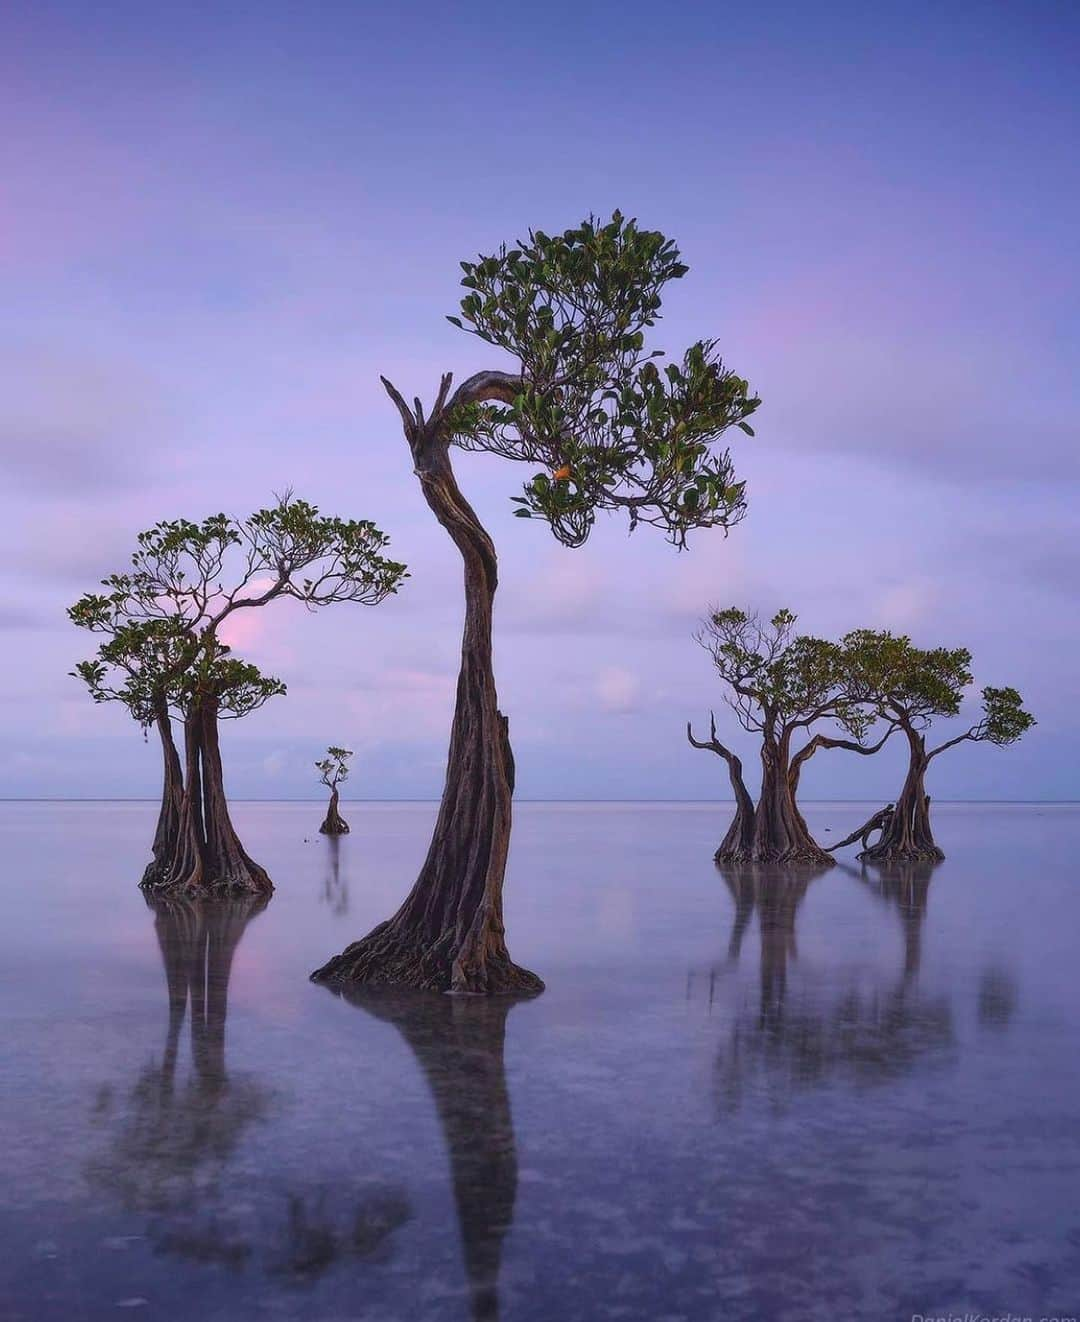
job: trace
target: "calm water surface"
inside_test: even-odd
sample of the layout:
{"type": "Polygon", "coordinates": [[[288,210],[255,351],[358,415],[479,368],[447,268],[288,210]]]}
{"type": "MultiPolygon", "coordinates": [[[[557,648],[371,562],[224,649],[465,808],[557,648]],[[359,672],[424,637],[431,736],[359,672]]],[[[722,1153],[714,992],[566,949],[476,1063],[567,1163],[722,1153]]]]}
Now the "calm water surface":
{"type": "MultiPolygon", "coordinates": [[[[279,885],[269,906],[149,906],[137,889],[153,824],[153,804],[7,804],[0,805],[3,1200],[0,1209],[0,1317],[38,1322],[102,1318],[219,1319],[908,1319],[914,1313],[1080,1313],[1080,1012],[1076,966],[1080,809],[1070,806],[938,806],[945,864],[887,877],[849,865],[818,876],[721,876],[711,861],[725,809],[699,805],[519,805],[506,898],[511,953],[548,980],[548,992],[530,1003],[369,995],[351,1002],[307,982],[307,973],[397,907],[426,848],[433,805],[350,805],[353,834],[338,845],[317,835],[321,804],[239,804],[234,812],[247,846],[279,885]]],[[[869,813],[865,805],[816,805],[806,813],[820,839],[846,832],[869,813]]]]}

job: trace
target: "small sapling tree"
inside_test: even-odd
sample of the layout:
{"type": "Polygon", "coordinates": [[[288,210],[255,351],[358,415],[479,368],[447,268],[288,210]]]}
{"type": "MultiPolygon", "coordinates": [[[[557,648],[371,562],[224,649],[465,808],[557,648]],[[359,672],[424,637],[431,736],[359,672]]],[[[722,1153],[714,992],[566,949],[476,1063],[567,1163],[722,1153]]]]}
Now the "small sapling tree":
{"type": "Polygon", "coordinates": [[[266,872],[246,854],[231,821],[226,798],[218,730],[219,720],[245,716],[285,689],[282,683],[232,656],[219,632],[234,613],[264,607],[278,599],[294,599],[313,609],[341,601],[375,605],[399,588],[406,568],[382,555],[388,540],[372,523],[322,516],[316,507],[286,494],[273,506],[238,520],[220,513],[197,523],[182,519],[162,522],[140,535],[129,570],[103,579],[104,592],[85,595],[68,611],[73,623],[105,637],[94,658],[75,667],[95,701],[120,701],[144,728],[154,723],[160,734],[164,759],[164,787],[153,858],[141,884],[164,892],[269,892],[273,886],[266,872]],[[173,715],[184,722],[184,754],[181,760],[172,732],[173,715]]]}
{"type": "Polygon", "coordinates": [[[933,837],[925,778],[932,759],[963,742],[986,742],[1001,747],[1017,741],[1036,721],[1023,707],[1021,697],[1015,688],[984,687],[981,692],[982,709],[980,717],[964,731],[928,749],[927,734],[934,721],[958,717],[966,693],[973,681],[969,649],[917,648],[908,638],[885,631],[856,630],[843,639],[848,694],[903,731],[909,746],[908,768],[901,793],[877,843],[861,852],[859,858],[878,863],[937,860],[945,857],[933,837]]]}
{"type": "Polygon", "coordinates": [[[745,381],[723,365],[713,341],[700,341],[662,368],[644,337],[659,318],[663,289],[688,271],[672,241],[615,213],[607,225],[590,220],[557,236],[531,230],[524,242],[463,264],[465,295],[453,323],[508,356],[507,366],[478,372],[454,388],[451,373],[442,377],[429,410],[382,381],[399,414],[421,492],[462,556],[466,615],[444,793],[428,854],[414,887],[396,914],[311,975],[317,980],[483,993],[539,991],[541,979],[511,961],[504,936],[502,891],[510,832],[514,770],[506,719],[499,710],[492,661],[492,610],[498,578],[494,543],[458,487],[451,459],[454,449],[487,452],[531,466],[533,473],[515,500],[518,517],[542,522],[567,547],[584,543],[598,511],[623,511],[631,528],[651,524],[680,548],[693,528],[729,528],[745,513],[744,485],[736,480],[728,452],[717,444],[732,425],[751,432],[747,420],[759,404],[745,381]]]}
{"type": "Polygon", "coordinates": [[[350,828],[339,812],[339,793],[338,786],[348,779],[349,772],[348,761],[353,755],[352,751],[331,745],[323,759],[315,763],[315,768],[319,771],[322,784],[330,790],[330,798],[325,818],[319,829],[322,834],[331,835],[349,834],[350,828]]]}

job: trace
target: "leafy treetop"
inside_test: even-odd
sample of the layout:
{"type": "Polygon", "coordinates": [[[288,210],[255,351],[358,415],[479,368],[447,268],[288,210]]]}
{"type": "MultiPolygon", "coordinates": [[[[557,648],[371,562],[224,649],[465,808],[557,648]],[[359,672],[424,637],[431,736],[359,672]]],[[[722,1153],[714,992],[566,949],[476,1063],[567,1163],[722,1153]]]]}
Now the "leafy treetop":
{"type": "MultiPolygon", "coordinates": [[[[893,634],[888,631],[855,630],[842,640],[849,697],[874,708],[882,715],[913,731],[925,731],[936,718],[953,718],[959,714],[965,694],[973,681],[969,649],[919,648],[906,636],[893,634]]],[[[963,741],[988,742],[1001,746],[1013,743],[1037,721],[1023,708],[1021,696],[1015,688],[982,688],[982,715],[965,731],[926,753],[927,760],[963,741]]]]}
{"type": "Polygon", "coordinates": [[[285,493],[273,507],[262,509],[241,520],[219,513],[197,523],[184,519],[164,521],[139,534],[129,570],[101,580],[105,591],[83,595],[67,612],[73,624],[105,637],[93,659],[79,663],[73,673],[85,682],[94,701],[120,701],[144,727],[173,707],[186,715],[196,701],[213,700],[221,717],[241,717],[286,690],[281,680],[263,675],[254,665],[235,658],[217,636],[220,625],[235,611],[262,606],[277,598],[297,599],[310,609],[345,601],[374,605],[396,591],[407,574],[404,566],[382,555],[389,539],[370,522],[323,516],[315,506],[285,493]]]}
{"type": "Polygon", "coordinates": [[[795,634],[797,618],[790,610],[782,609],[766,622],[757,615],[734,607],[710,612],[696,638],[711,657],[718,673],[729,689],[726,699],[746,731],[780,736],[829,718],[860,740],[876,718],[850,694],[847,685],[843,650],[839,645],[817,637],[795,634]]]}
{"type": "MultiPolygon", "coordinates": [[[[453,323],[517,358],[516,373],[481,372],[457,389],[445,414],[450,441],[466,449],[485,450],[542,467],[516,499],[518,517],[545,519],[561,542],[577,546],[587,539],[597,510],[626,510],[631,530],[640,522],[658,526],[681,549],[691,528],[734,525],[745,514],[745,483],[736,480],[729,452],[713,447],[733,424],[753,436],[748,420],[761,403],[743,379],[725,367],[712,340],[697,341],[675,362],[657,366],[663,351],[646,347],[646,332],[659,320],[663,288],[688,272],[673,241],[616,211],[607,225],[593,218],[554,237],[536,229],[514,246],[463,264],[465,295],[453,323]]],[[[399,395],[386,383],[408,423],[410,415],[399,395]]],[[[449,392],[445,377],[439,405],[449,392]]]]}
{"type": "Polygon", "coordinates": [[[407,574],[406,567],[381,555],[389,539],[370,522],[322,516],[316,507],[287,493],[274,505],[239,520],[220,513],[197,523],[184,519],[162,521],[138,535],[130,570],[101,580],[106,593],[87,594],[68,610],[69,617],[80,627],[105,633],[136,620],[170,620],[181,632],[214,631],[233,611],[265,605],[279,596],[299,600],[310,608],[346,601],[374,605],[396,591],[407,574]]]}
{"type": "Polygon", "coordinates": [[[327,750],[327,756],[314,764],[320,775],[321,782],[332,790],[349,778],[348,760],[353,756],[353,751],[331,745],[327,750]]]}
{"type": "Polygon", "coordinates": [[[195,645],[188,635],[173,629],[169,621],[149,620],[121,625],[99,648],[95,657],[77,664],[71,675],[83,680],[94,702],[119,701],[144,728],[175,709],[186,715],[196,706],[212,701],[219,718],[236,719],[256,710],[272,697],[286,694],[286,684],[273,676],[264,676],[256,666],[232,656],[230,648],[214,639],[195,645]]]}

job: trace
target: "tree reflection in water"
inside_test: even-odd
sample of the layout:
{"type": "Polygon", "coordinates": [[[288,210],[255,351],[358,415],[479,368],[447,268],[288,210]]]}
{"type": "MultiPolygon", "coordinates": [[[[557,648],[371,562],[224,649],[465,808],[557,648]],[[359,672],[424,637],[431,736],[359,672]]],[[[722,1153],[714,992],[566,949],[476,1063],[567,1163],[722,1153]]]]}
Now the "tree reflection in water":
{"type": "Polygon", "coordinates": [[[323,902],[327,903],[335,917],[346,916],[349,908],[349,887],[347,878],[342,876],[340,855],[342,844],[342,836],[338,834],[330,834],[322,837],[327,847],[327,865],[322,896],[323,902]]]}
{"type": "Polygon", "coordinates": [[[923,994],[918,987],[922,927],[933,864],[906,864],[857,874],[886,902],[899,909],[904,929],[904,960],[898,974],[884,979],[876,968],[868,988],[865,970],[854,969],[844,985],[800,983],[796,997],[789,994],[788,964],[796,958],[796,914],[816,873],[768,868],[723,868],[723,877],[736,903],[727,964],[736,965],[752,915],[757,914],[760,937],[760,986],[756,1008],[736,1007],[728,1044],[719,1054],[716,1065],[717,1098],[725,1110],[737,1109],[752,1089],[762,1092],[775,1104],[784,1105],[796,1091],[844,1077],[863,1087],[906,1074],[935,1053],[950,1052],[954,1043],[952,1008],[948,996],[923,994]]]}
{"type": "Polygon", "coordinates": [[[143,1068],[126,1098],[107,1086],[99,1095],[93,1119],[109,1134],[104,1150],[87,1164],[87,1179],[129,1211],[147,1215],[146,1234],[156,1249],[195,1262],[220,1264],[238,1270],[254,1266],[299,1283],[313,1281],[339,1260],[386,1257],[391,1233],[411,1216],[408,1201],[397,1188],[375,1189],[363,1199],[344,1202],[337,1186],[287,1190],[275,1196],[257,1187],[260,1172],[239,1162],[238,1151],[247,1132],[268,1114],[272,1092],[250,1074],[230,1074],[226,1067],[225,1035],[230,978],[235,952],[250,922],[267,906],[268,898],[252,896],[228,900],[168,900],[147,896],[164,966],[168,997],[168,1012],[163,1055],[143,1068]],[[178,1080],[182,1028],[190,1008],[191,1069],[185,1081],[178,1080]]]}
{"type": "Polygon", "coordinates": [[[517,1155],[504,1062],[505,1019],[518,997],[449,996],[395,989],[361,988],[344,988],[342,993],[352,1004],[396,1026],[415,1055],[431,1089],[446,1143],[474,1320],[487,1322],[499,1316],[498,1279],[504,1238],[512,1223],[517,1189],[517,1155]]]}

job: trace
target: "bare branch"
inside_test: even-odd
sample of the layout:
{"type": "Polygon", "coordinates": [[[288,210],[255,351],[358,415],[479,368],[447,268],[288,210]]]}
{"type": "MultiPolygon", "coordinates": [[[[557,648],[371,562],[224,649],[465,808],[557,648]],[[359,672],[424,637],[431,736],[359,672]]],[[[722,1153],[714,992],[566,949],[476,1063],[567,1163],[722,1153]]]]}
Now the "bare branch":
{"type": "Polygon", "coordinates": [[[380,376],[381,381],[388,395],[397,408],[400,415],[407,435],[411,436],[415,430],[416,422],[403,397],[386,377],[380,376]]]}

